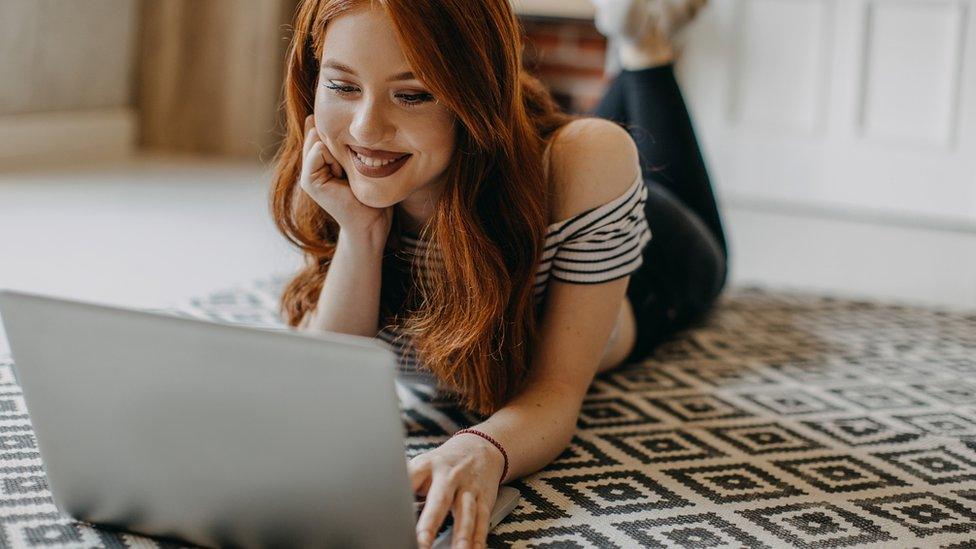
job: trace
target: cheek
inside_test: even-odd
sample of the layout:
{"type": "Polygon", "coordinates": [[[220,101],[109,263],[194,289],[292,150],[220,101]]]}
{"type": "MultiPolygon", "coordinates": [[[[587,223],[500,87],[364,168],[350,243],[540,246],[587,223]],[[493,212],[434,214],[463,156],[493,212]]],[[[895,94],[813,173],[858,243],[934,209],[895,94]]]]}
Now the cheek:
{"type": "Polygon", "coordinates": [[[439,168],[445,167],[453,156],[455,147],[455,137],[454,126],[452,120],[446,120],[437,118],[433,118],[426,126],[421,133],[423,145],[422,146],[423,150],[430,151],[431,156],[437,163],[439,168]]]}
{"type": "Polygon", "coordinates": [[[320,138],[339,160],[342,160],[342,151],[335,150],[339,139],[349,125],[349,116],[343,110],[332,105],[317,103],[314,110],[316,129],[318,131],[320,138]]]}
{"type": "Polygon", "coordinates": [[[455,137],[454,132],[449,129],[443,133],[438,145],[439,148],[442,152],[442,156],[441,160],[443,167],[446,167],[450,162],[454,155],[455,149],[455,137]]]}
{"type": "Polygon", "coordinates": [[[439,168],[442,170],[446,169],[450,163],[454,155],[454,146],[453,142],[448,142],[441,145],[441,154],[439,158],[439,168]]]}

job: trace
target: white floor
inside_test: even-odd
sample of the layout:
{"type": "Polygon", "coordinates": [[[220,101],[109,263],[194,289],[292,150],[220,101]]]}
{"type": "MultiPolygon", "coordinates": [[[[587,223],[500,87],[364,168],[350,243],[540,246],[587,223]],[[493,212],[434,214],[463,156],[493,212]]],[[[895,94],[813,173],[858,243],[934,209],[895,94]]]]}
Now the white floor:
{"type": "MultiPolygon", "coordinates": [[[[268,170],[261,165],[176,157],[142,156],[125,162],[79,167],[0,173],[0,286],[113,304],[161,308],[183,299],[274,274],[291,272],[298,266],[298,256],[272,226],[267,206],[268,170]]],[[[935,230],[894,226],[831,217],[817,212],[797,212],[751,204],[720,196],[731,246],[731,284],[759,284],[773,288],[794,288],[843,296],[934,305],[950,309],[976,310],[976,233],[954,230],[935,230]]]]}
{"type": "Polygon", "coordinates": [[[6,172],[0,175],[0,287],[16,288],[113,304],[150,307],[164,307],[179,300],[279,272],[289,272],[298,266],[298,257],[273,227],[267,207],[267,192],[270,174],[259,165],[197,159],[143,156],[126,162],[41,171],[6,172]]]}

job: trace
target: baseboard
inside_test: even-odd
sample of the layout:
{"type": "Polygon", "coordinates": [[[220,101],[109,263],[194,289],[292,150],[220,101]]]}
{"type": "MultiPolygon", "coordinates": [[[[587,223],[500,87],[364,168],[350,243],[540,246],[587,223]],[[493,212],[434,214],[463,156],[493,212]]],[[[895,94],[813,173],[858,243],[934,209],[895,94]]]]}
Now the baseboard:
{"type": "Polygon", "coordinates": [[[128,108],[33,113],[0,116],[0,168],[23,167],[34,166],[40,163],[48,164],[59,164],[67,161],[102,160],[126,157],[134,151],[136,145],[137,116],[135,110],[128,108]]]}
{"type": "Polygon", "coordinates": [[[793,210],[775,211],[738,205],[733,200],[723,203],[723,222],[730,247],[730,280],[735,284],[747,284],[779,289],[794,288],[841,296],[858,296],[865,298],[970,311],[976,310],[976,232],[918,227],[905,224],[881,223],[872,219],[848,219],[793,210]]]}
{"type": "Polygon", "coordinates": [[[595,9],[588,0],[513,0],[512,4],[517,15],[526,16],[552,17],[582,19],[593,19],[595,9]]]}
{"type": "Polygon", "coordinates": [[[969,218],[946,216],[940,217],[904,212],[888,211],[845,205],[818,203],[805,203],[781,200],[741,193],[725,192],[718,196],[723,207],[732,207],[760,212],[803,216],[908,228],[969,233],[976,234],[976,216],[969,218]]]}

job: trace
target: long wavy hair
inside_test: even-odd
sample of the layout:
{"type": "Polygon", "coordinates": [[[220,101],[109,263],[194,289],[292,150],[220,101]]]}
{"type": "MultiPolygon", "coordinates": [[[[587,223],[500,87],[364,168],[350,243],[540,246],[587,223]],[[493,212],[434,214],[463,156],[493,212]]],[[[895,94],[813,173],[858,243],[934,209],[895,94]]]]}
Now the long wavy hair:
{"type": "MultiPolygon", "coordinates": [[[[306,263],[286,287],[281,298],[281,314],[293,328],[315,308],[336,247],[339,225],[297,186],[302,159],[304,120],[312,111],[326,28],[331,19],[356,8],[380,5],[391,18],[409,66],[440,102],[450,108],[458,119],[455,152],[446,170],[446,185],[427,224],[420,231],[421,238],[433,244],[412,258],[396,253],[384,255],[379,319],[386,327],[394,327],[413,342],[420,364],[434,375],[441,387],[459,394],[459,403],[469,410],[487,416],[502,406],[522,384],[535,347],[538,326],[533,289],[548,223],[552,194],[543,171],[543,149],[559,128],[578,116],[562,112],[544,85],[525,71],[522,63],[523,31],[507,0],[305,0],[296,12],[284,83],[285,137],[276,157],[270,208],[279,231],[302,252],[306,263]],[[414,276],[422,268],[428,276],[414,276]]],[[[399,241],[399,223],[396,214],[387,247],[399,241]]]]}

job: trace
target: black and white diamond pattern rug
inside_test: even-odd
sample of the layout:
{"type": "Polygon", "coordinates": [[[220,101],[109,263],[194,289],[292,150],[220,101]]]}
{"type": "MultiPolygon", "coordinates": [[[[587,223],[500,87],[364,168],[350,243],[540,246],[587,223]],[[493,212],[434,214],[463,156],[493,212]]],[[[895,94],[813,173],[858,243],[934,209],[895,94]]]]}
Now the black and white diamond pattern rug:
{"type": "MultiPolygon", "coordinates": [[[[524,494],[520,506],[489,536],[490,547],[976,547],[976,314],[739,287],[728,290],[711,316],[668,340],[649,360],[597,377],[586,399],[571,446],[546,469],[513,483],[524,494]]],[[[21,393],[15,381],[9,356],[0,356],[0,547],[157,547],[169,544],[76,523],[59,514],[52,501],[21,393]]],[[[438,445],[458,428],[478,421],[423,385],[400,383],[398,388],[410,457],[438,445]]],[[[189,301],[171,312],[266,327],[281,327],[274,311],[283,280],[275,279],[189,301]]]]}

